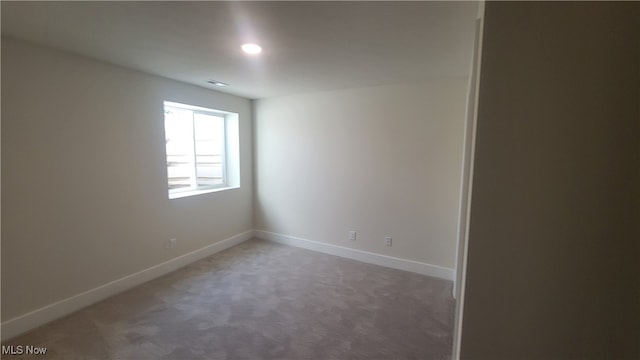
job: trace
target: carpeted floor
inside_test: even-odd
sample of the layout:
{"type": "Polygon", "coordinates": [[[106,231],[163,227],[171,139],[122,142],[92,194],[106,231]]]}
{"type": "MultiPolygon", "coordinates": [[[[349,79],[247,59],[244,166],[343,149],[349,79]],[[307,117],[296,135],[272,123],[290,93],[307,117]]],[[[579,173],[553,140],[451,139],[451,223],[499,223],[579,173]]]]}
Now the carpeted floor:
{"type": "Polygon", "coordinates": [[[24,359],[213,359],[411,359],[432,360],[449,359],[451,355],[454,302],[451,296],[451,282],[259,240],[251,240],[80,311],[7,342],[2,345],[28,345],[48,348],[46,356],[3,356],[3,359],[17,358],[24,359]]]}

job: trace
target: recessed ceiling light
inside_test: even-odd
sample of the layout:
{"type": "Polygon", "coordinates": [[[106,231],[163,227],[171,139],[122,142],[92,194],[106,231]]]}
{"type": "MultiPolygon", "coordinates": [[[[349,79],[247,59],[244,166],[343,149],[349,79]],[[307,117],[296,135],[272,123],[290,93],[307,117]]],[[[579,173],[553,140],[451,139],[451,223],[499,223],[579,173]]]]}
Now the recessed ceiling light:
{"type": "Polygon", "coordinates": [[[213,80],[208,80],[207,83],[220,87],[228,87],[229,85],[225,83],[219,81],[213,80]]]}
{"type": "Polygon", "coordinates": [[[246,43],[248,44],[243,44],[241,47],[244,52],[251,55],[255,55],[260,53],[262,52],[262,48],[259,45],[251,43],[246,43]]]}

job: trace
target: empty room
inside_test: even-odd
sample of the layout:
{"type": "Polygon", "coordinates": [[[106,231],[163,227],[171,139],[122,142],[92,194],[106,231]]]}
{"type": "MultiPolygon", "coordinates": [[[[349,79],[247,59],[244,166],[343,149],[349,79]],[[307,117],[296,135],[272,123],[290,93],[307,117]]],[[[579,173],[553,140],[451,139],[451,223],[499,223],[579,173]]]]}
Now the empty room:
{"type": "Polygon", "coordinates": [[[638,279],[639,198],[640,56],[640,3],[426,2],[270,2],[22,2],[2,1],[1,86],[1,331],[3,359],[635,359],[639,358],[640,290],[638,279]]]}

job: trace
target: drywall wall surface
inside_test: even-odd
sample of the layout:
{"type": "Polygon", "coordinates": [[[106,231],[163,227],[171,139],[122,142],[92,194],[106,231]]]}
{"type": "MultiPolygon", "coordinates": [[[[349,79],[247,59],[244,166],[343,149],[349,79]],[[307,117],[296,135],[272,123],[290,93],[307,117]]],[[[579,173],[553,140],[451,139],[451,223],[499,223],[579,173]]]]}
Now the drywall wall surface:
{"type": "Polygon", "coordinates": [[[454,266],[464,118],[467,78],[333,91],[266,99],[256,101],[255,136],[255,167],[256,183],[254,219],[258,229],[296,237],[450,268],[454,266]],[[385,247],[384,236],[393,237],[393,247],[385,247]],[[355,241],[348,240],[348,233],[352,230],[358,233],[355,241]]]}
{"type": "Polygon", "coordinates": [[[638,207],[640,115],[638,105],[640,56],[638,3],[486,2],[479,101],[461,354],[462,359],[638,359],[638,308],[638,207]]]}
{"type": "Polygon", "coordinates": [[[181,83],[128,70],[88,59],[2,38],[2,317],[4,321],[224,239],[252,228],[252,162],[250,101],[181,83]],[[241,188],[191,197],[169,200],[167,194],[163,104],[165,100],[236,112],[240,115],[241,188]],[[176,249],[164,249],[164,240],[177,239],[176,249]]]}

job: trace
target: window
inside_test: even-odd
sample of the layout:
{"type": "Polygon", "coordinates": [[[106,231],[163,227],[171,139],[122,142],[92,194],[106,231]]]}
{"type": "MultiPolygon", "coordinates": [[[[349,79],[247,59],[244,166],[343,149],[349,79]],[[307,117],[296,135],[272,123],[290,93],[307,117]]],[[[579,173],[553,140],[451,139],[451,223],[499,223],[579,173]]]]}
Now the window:
{"type": "Polygon", "coordinates": [[[200,194],[219,190],[239,187],[238,124],[238,115],[239,114],[164,101],[164,120],[166,147],[168,198],[174,198],[200,194]]]}

